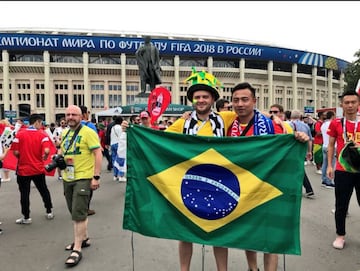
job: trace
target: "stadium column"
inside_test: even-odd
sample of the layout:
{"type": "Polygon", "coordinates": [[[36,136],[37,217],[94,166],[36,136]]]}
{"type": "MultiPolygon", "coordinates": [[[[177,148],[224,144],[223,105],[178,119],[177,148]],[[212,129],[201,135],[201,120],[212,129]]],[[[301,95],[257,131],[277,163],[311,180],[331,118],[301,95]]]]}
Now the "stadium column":
{"type": "Polygon", "coordinates": [[[285,104],[285,107],[290,110],[299,108],[298,105],[298,98],[297,81],[297,65],[295,62],[292,66],[292,89],[293,95],[291,95],[293,98],[293,104],[285,104]]]}
{"type": "Polygon", "coordinates": [[[240,81],[240,82],[244,82],[245,80],[245,59],[243,58],[241,58],[239,64],[240,81]]]}
{"type": "Polygon", "coordinates": [[[333,70],[329,69],[327,75],[327,89],[324,90],[327,91],[327,95],[325,94],[328,98],[328,106],[326,107],[333,107],[333,70]]]}
{"type": "Polygon", "coordinates": [[[56,93],[50,93],[52,92],[50,84],[50,55],[49,51],[45,51],[43,52],[44,66],[44,85],[45,91],[44,95],[45,113],[45,119],[47,123],[51,123],[53,121],[54,111],[55,105],[54,107],[54,102],[56,93]]]}
{"type": "MultiPolygon", "coordinates": [[[[10,110],[10,102],[9,95],[10,97],[9,82],[10,84],[9,77],[9,54],[7,50],[3,50],[2,53],[3,71],[3,89],[4,93],[3,97],[4,105],[4,110],[10,110]]],[[[1,116],[1,118],[5,118],[5,116],[1,116]]]]}
{"type": "Polygon", "coordinates": [[[83,68],[84,92],[84,105],[91,111],[92,108],[91,103],[90,83],[89,80],[89,56],[87,52],[83,52],[83,68]]]}
{"type": "Polygon", "coordinates": [[[271,103],[267,105],[266,104],[267,108],[263,108],[263,110],[267,110],[270,105],[275,103],[275,98],[274,100],[275,95],[273,89],[273,61],[269,61],[268,64],[268,85],[269,103],[271,103]]]}
{"type": "MultiPolygon", "coordinates": [[[[317,67],[313,67],[312,70],[312,95],[311,100],[315,101],[314,102],[314,112],[316,112],[318,98],[317,100],[317,67]]],[[[308,98],[307,99],[308,101],[308,98]]]]}
{"type": "MultiPolygon", "coordinates": [[[[126,84],[127,80],[126,73],[126,54],[124,53],[122,53],[120,57],[121,62],[121,95],[122,99],[121,102],[122,104],[118,106],[127,105],[127,93],[126,84]]],[[[133,104],[132,100],[130,103],[131,104],[133,104]]]]}
{"type": "MultiPolygon", "coordinates": [[[[340,86],[336,97],[337,99],[340,94],[340,90],[341,92],[344,88],[344,83],[345,73],[344,75],[343,71],[341,71],[340,76],[340,86]]],[[[336,108],[338,105],[338,103],[336,103],[336,108]]]]}
{"type": "Polygon", "coordinates": [[[180,104],[180,74],[179,76],[180,68],[180,59],[179,55],[175,55],[174,60],[174,84],[172,88],[171,95],[172,96],[171,99],[175,104],[180,104]]]}

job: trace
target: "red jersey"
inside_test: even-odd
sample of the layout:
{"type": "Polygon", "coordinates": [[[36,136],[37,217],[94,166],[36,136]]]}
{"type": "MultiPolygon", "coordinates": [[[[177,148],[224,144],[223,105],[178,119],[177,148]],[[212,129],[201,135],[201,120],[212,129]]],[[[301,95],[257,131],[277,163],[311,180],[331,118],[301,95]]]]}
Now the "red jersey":
{"type": "Polygon", "coordinates": [[[100,143],[102,148],[104,149],[106,144],[104,143],[106,143],[105,140],[105,130],[100,129],[98,133],[98,135],[100,139],[100,143]]]}
{"type": "MultiPolygon", "coordinates": [[[[341,118],[338,118],[331,121],[328,129],[327,133],[330,137],[334,137],[336,140],[337,147],[336,148],[336,152],[338,158],[340,156],[339,155],[345,144],[345,140],[343,134],[343,127],[341,122],[341,118]]],[[[356,132],[354,131],[355,127],[355,121],[351,121],[347,120],[345,125],[347,134],[349,140],[352,140],[357,143],[360,143],[360,125],[358,124],[357,130],[356,132]]],[[[339,162],[337,158],[336,160],[336,170],[344,171],[344,169],[339,162]]]]}
{"type": "Polygon", "coordinates": [[[25,129],[22,129],[17,133],[13,142],[10,149],[19,151],[19,154],[16,173],[21,176],[30,176],[34,175],[45,174],[44,163],[43,158],[45,147],[50,149],[51,141],[47,135],[43,130],[38,130],[31,126],[25,129]]]}
{"type": "Polygon", "coordinates": [[[323,123],[323,121],[319,120],[315,123],[314,127],[315,135],[313,141],[314,144],[322,145],[323,143],[323,138],[321,132],[321,127],[323,123]],[[319,133],[321,134],[318,134],[319,133]]]}
{"type": "MultiPolygon", "coordinates": [[[[272,122],[274,129],[274,134],[284,134],[284,131],[282,127],[274,121],[272,121],[272,122]]],[[[253,136],[254,134],[254,125],[251,125],[251,126],[244,136],[253,136]]],[[[247,124],[240,124],[240,128],[241,128],[239,132],[241,135],[240,131],[244,131],[247,126],[247,124]]],[[[228,131],[227,136],[230,136],[231,134],[231,126],[228,131]]]]}

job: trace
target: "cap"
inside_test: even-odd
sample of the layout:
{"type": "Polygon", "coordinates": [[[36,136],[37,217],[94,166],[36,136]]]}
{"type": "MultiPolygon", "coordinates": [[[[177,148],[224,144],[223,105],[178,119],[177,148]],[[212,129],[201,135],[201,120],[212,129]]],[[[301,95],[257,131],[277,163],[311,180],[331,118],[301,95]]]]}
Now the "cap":
{"type": "Polygon", "coordinates": [[[142,111],[140,114],[140,118],[149,118],[150,117],[148,112],[146,111],[142,111]]]}
{"type": "Polygon", "coordinates": [[[191,81],[191,85],[189,88],[187,92],[187,97],[192,103],[194,92],[198,90],[202,90],[210,92],[213,96],[215,100],[215,101],[219,98],[219,94],[217,88],[217,86],[222,87],[221,83],[216,77],[211,74],[204,71],[198,72],[196,72],[196,68],[192,67],[192,72],[190,76],[184,82],[191,81]]]}

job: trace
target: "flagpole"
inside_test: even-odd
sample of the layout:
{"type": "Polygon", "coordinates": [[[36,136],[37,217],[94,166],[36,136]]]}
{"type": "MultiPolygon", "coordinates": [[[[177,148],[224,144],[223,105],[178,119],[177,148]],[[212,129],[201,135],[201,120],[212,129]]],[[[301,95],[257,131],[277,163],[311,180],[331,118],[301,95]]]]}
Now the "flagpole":
{"type": "Polygon", "coordinates": [[[202,248],[202,271],[204,271],[204,267],[205,257],[205,247],[203,243],[202,248]]]}
{"type": "Polygon", "coordinates": [[[132,269],[133,271],[135,270],[134,265],[134,244],[133,231],[131,231],[131,241],[132,255],[132,269]]]}
{"type": "Polygon", "coordinates": [[[283,270],[286,271],[285,257],[285,254],[283,254],[283,270]]]}

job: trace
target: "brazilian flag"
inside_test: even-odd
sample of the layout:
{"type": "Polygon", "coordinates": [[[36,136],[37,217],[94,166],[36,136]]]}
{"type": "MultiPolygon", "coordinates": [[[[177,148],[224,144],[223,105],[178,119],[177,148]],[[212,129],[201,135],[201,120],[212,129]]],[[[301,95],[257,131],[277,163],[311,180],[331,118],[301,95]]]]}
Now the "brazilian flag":
{"type": "Polygon", "coordinates": [[[127,129],[127,158],[128,166],[123,228],[134,231],[146,236],[186,241],[200,244],[284,254],[300,255],[300,211],[302,195],[302,186],[304,171],[303,159],[306,151],[306,144],[296,141],[293,135],[271,135],[252,137],[223,138],[195,136],[159,131],[135,125],[127,129]]]}

